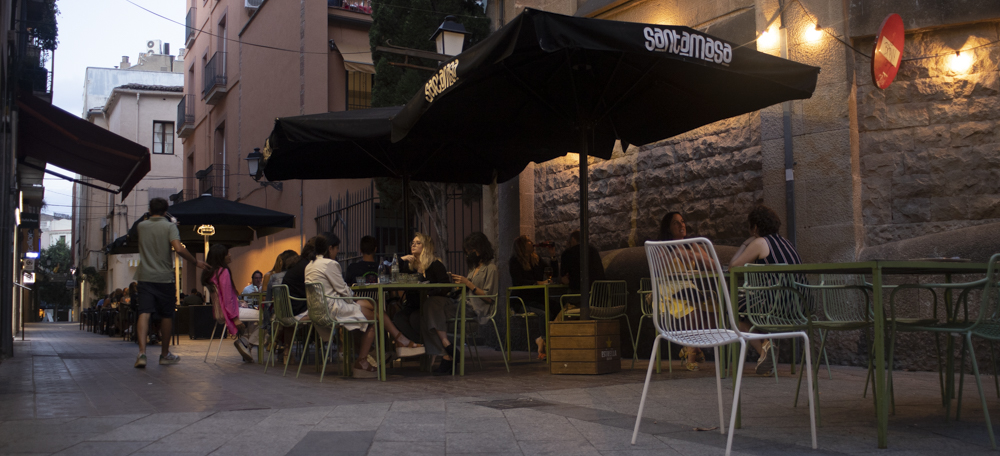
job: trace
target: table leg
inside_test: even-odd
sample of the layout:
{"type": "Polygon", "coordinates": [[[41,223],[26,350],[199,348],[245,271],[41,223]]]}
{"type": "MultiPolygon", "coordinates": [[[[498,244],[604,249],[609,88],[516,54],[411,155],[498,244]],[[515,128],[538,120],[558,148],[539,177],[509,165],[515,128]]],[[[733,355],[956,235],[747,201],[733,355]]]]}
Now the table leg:
{"type": "Polygon", "coordinates": [[[467,288],[462,286],[461,299],[459,302],[461,318],[460,340],[458,348],[460,352],[459,359],[459,375],[464,377],[465,348],[466,334],[466,325],[467,327],[466,318],[467,317],[466,310],[466,292],[467,288]]]}
{"type": "Polygon", "coordinates": [[[508,289],[507,298],[507,306],[505,310],[506,324],[506,358],[509,362],[511,359],[511,332],[510,323],[511,319],[510,298],[511,295],[508,289]]]}
{"type": "Polygon", "coordinates": [[[884,341],[885,335],[885,322],[883,306],[883,287],[881,266],[876,266],[873,270],[874,347],[875,357],[874,386],[877,427],[878,448],[887,448],[887,428],[889,401],[886,382],[886,365],[884,341]]]}
{"type": "MultiPolygon", "coordinates": [[[[946,412],[945,417],[946,421],[950,419],[950,408],[952,400],[955,396],[954,383],[955,368],[954,361],[954,338],[951,334],[946,334],[946,339],[945,390],[944,401],[946,412]]],[[[952,294],[951,289],[945,289],[944,298],[946,317],[946,322],[951,323],[957,321],[957,311],[953,310],[952,294]]],[[[946,274],[946,283],[950,283],[951,279],[950,274],[946,274]]]]}
{"type": "MultiPolygon", "coordinates": [[[[550,336],[549,332],[550,312],[550,298],[548,285],[544,289],[544,302],[545,320],[543,323],[545,330],[545,353],[546,357],[545,362],[548,364],[551,358],[549,351],[550,350],[549,346],[550,336]]],[[[530,345],[529,350],[530,352],[530,345]]]]}
{"type": "Polygon", "coordinates": [[[385,361],[385,326],[384,317],[385,313],[384,309],[385,298],[384,300],[385,292],[380,286],[378,292],[378,302],[376,320],[376,330],[378,334],[378,365],[379,379],[383,382],[387,380],[387,369],[385,361]]]}

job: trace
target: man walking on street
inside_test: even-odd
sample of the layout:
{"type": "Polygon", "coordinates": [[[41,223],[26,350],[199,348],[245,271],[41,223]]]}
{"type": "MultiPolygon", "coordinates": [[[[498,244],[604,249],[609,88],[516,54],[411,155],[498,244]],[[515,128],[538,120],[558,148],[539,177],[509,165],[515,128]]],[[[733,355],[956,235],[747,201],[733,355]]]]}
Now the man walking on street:
{"type": "Polygon", "coordinates": [[[184,259],[196,263],[198,268],[207,269],[207,263],[198,260],[180,244],[178,226],[164,216],[168,208],[168,202],[162,198],[153,198],[149,203],[149,218],[139,223],[137,229],[140,260],[136,276],[138,283],[138,338],[140,349],[134,367],[143,369],[146,365],[146,346],[151,314],[155,311],[162,319],[160,326],[162,351],[158,364],[165,365],[178,363],[181,358],[169,352],[172,330],[172,317],[174,313],[176,301],[176,288],[171,248],[184,259]]]}

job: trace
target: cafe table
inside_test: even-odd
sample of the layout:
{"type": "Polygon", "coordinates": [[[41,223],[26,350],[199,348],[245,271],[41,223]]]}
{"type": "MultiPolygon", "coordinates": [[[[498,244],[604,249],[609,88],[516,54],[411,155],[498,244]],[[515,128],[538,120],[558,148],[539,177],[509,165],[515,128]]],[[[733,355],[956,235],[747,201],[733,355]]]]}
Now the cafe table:
{"type": "MultiPolygon", "coordinates": [[[[506,333],[506,357],[510,361],[511,347],[511,318],[512,312],[510,306],[511,297],[518,291],[531,290],[544,290],[545,334],[544,338],[545,342],[546,358],[546,363],[549,363],[549,334],[550,310],[549,308],[550,298],[558,297],[560,294],[553,294],[552,291],[565,291],[568,287],[564,284],[551,284],[539,285],[513,286],[507,288],[506,333]]],[[[530,352],[530,345],[528,349],[530,352]]]]}
{"type": "Polygon", "coordinates": [[[957,274],[986,274],[988,265],[984,263],[958,262],[927,260],[872,260],[861,262],[833,263],[821,263],[743,266],[730,268],[729,273],[731,299],[735,312],[741,275],[748,272],[757,273],[790,273],[813,274],[864,275],[871,278],[872,292],[874,339],[874,373],[875,407],[876,411],[878,448],[887,448],[887,430],[890,399],[888,393],[886,370],[885,337],[887,333],[885,314],[883,283],[885,276],[919,276],[944,275],[949,282],[951,276],[957,274]]]}
{"type": "MultiPolygon", "coordinates": [[[[376,322],[378,321],[377,333],[378,341],[378,364],[379,378],[382,382],[387,380],[387,373],[385,355],[385,326],[384,322],[386,294],[394,291],[427,290],[444,289],[449,290],[460,289],[460,303],[464,303],[466,299],[467,288],[464,284],[434,283],[379,283],[375,284],[353,285],[352,289],[356,295],[362,295],[366,292],[375,292],[378,305],[376,322]]],[[[459,359],[457,374],[464,376],[464,372],[466,329],[466,325],[461,323],[455,344],[463,349],[457,350],[459,359]]],[[[466,317],[466,305],[458,305],[459,320],[464,321],[466,317]]],[[[453,375],[457,372],[453,369],[453,375]]]]}

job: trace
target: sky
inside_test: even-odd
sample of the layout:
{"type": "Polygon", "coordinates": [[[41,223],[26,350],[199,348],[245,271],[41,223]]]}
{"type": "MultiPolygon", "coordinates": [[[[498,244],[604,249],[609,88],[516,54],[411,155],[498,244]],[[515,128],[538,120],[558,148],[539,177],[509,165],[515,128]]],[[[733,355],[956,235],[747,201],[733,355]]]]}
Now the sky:
{"type": "MultiPolygon", "coordinates": [[[[77,116],[82,114],[84,80],[87,67],[112,68],[119,65],[123,56],[129,56],[130,62],[135,63],[140,53],[144,52],[146,41],[159,39],[164,43],[170,43],[171,53],[176,55],[178,49],[184,46],[184,25],[188,3],[184,0],[130,0],[77,0],[57,0],[56,4],[61,13],[57,17],[59,43],[55,53],[53,104],[77,116]],[[174,23],[143,10],[131,3],[139,5],[179,23],[174,23]]],[[[43,209],[44,213],[70,214],[72,202],[72,183],[47,174],[44,182],[47,207],[43,209]]],[[[54,171],[72,174],[49,165],[54,171]]]]}

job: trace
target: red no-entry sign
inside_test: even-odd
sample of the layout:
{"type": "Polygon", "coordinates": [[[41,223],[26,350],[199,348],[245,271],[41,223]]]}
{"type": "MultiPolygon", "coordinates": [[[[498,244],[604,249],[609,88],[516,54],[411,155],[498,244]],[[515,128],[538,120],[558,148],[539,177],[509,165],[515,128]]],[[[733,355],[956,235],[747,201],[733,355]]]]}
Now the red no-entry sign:
{"type": "Polygon", "coordinates": [[[904,31],[903,22],[900,16],[894,13],[887,16],[880,27],[879,32],[876,38],[872,56],[872,75],[873,83],[881,89],[886,89],[893,81],[896,76],[900,66],[904,47],[904,31]]]}

